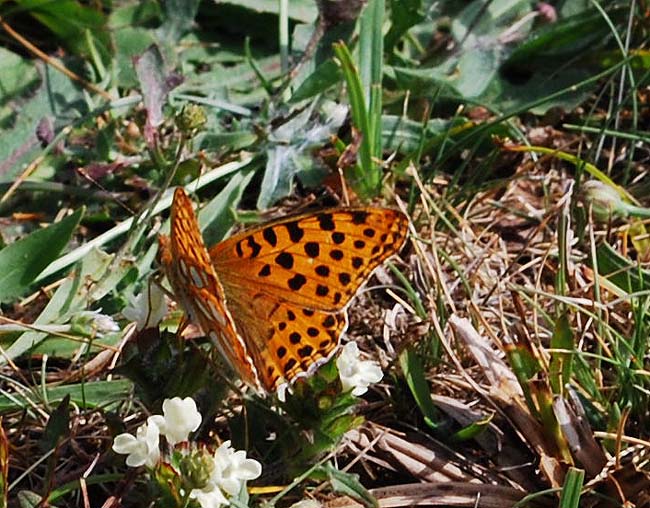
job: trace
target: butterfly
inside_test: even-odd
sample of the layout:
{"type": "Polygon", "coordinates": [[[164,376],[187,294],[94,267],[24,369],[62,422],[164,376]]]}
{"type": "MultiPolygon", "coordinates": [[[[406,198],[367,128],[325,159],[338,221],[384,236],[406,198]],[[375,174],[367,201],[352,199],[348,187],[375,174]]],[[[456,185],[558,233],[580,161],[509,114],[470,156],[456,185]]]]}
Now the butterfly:
{"type": "Polygon", "coordinates": [[[234,235],[208,249],[204,244],[192,203],[183,188],[176,188],[172,205],[170,236],[160,235],[159,242],[161,264],[176,298],[191,322],[199,325],[234,371],[247,383],[262,393],[271,392],[304,376],[309,376],[333,355],[348,324],[347,309],[352,298],[380,264],[399,251],[405,242],[408,228],[408,217],[395,209],[370,207],[334,208],[288,217],[262,224],[234,235]]]}

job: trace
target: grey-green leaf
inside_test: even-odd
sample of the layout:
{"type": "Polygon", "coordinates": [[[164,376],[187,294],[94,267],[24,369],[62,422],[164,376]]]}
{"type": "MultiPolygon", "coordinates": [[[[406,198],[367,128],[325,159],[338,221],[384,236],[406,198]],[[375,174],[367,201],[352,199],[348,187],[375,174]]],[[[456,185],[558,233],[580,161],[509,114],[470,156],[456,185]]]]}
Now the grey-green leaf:
{"type": "Polygon", "coordinates": [[[11,244],[0,251],[0,266],[3,270],[0,274],[0,302],[7,302],[25,293],[34,279],[41,273],[43,269],[56,259],[69,240],[82,217],[85,209],[81,208],[58,223],[53,224],[46,228],[34,232],[26,237],[11,244]]]}

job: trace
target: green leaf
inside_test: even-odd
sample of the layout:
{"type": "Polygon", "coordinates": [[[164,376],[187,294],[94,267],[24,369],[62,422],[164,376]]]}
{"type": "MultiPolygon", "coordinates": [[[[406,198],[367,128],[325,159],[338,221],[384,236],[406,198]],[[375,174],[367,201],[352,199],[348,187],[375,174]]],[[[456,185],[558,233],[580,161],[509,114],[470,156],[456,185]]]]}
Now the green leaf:
{"type": "Polygon", "coordinates": [[[239,130],[228,132],[213,132],[202,134],[197,144],[198,149],[202,150],[206,150],[210,152],[235,152],[249,147],[257,141],[258,137],[256,134],[246,130],[239,130]]]}
{"type": "Polygon", "coordinates": [[[463,442],[474,438],[484,432],[489,426],[494,418],[494,414],[489,414],[479,420],[473,422],[453,434],[450,439],[451,442],[463,442]]]}
{"type": "Polygon", "coordinates": [[[567,315],[564,312],[556,321],[551,341],[551,358],[549,366],[549,378],[554,394],[558,394],[562,393],[563,388],[570,380],[573,369],[572,362],[574,346],[573,335],[567,315]]]}
{"type": "Polygon", "coordinates": [[[407,383],[419,409],[424,417],[425,421],[430,427],[434,429],[438,428],[438,411],[431,399],[429,386],[424,375],[424,369],[422,361],[415,351],[410,348],[406,348],[399,356],[399,363],[407,383]]]}
{"type": "Polygon", "coordinates": [[[581,14],[559,20],[555,23],[543,25],[531,33],[530,37],[516,47],[504,64],[505,69],[522,69],[537,66],[542,62],[555,63],[566,60],[583,51],[593,50],[593,46],[606,39],[609,31],[606,21],[600,13],[595,11],[581,14]]]}
{"type": "Polygon", "coordinates": [[[143,53],[149,47],[156,42],[152,32],[143,28],[136,28],[128,26],[120,29],[116,29],[114,33],[114,41],[116,49],[115,62],[115,66],[117,70],[117,85],[126,88],[132,88],[137,86],[138,82],[137,76],[133,64],[133,58],[143,53]]]}
{"type": "Polygon", "coordinates": [[[650,271],[641,269],[639,265],[622,256],[617,252],[607,243],[602,243],[597,248],[596,253],[596,257],[598,264],[598,274],[606,276],[607,280],[627,293],[635,293],[650,290],[650,271]]]}
{"type": "MultiPolygon", "coordinates": [[[[125,263],[120,263],[120,269],[113,270],[108,278],[103,278],[111,263],[112,257],[94,248],[83,259],[80,266],[72,277],[67,278],[55,293],[34,323],[35,326],[61,322],[65,322],[67,316],[81,309],[88,309],[91,301],[90,291],[97,300],[107,293],[122,276],[122,271],[128,269],[125,263]],[[89,285],[88,282],[98,280],[103,282],[98,285],[89,285]]],[[[13,359],[38,345],[42,341],[48,337],[47,333],[31,331],[23,334],[8,347],[5,346],[5,354],[0,357],[0,365],[6,363],[8,359],[13,359]]]]}
{"type": "MultiPolygon", "coordinates": [[[[0,132],[2,139],[0,146],[0,182],[7,182],[12,183],[18,174],[42,152],[40,141],[36,137],[37,128],[44,118],[52,120],[55,126],[62,122],[69,122],[70,118],[79,118],[88,112],[87,103],[82,100],[83,96],[79,89],[78,85],[60,72],[48,66],[40,67],[41,84],[34,93],[20,101],[14,101],[10,103],[15,121],[3,126],[0,132]]],[[[30,79],[31,75],[27,73],[26,78],[30,79]]],[[[3,57],[0,53],[0,62],[3,57]]]]}
{"type": "Polygon", "coordinates": [[[305,100],[322,93],[337,83],[343,78],[343,74],[339,66],[331,59],[330,59],[317,66],[315,70],[308,76],[305,79],[291,97],[290,102],[295,103],[305,100]]]}
{"type": "Polygon", "coordinates": [[[457,117],[451,120],[435,119],[429,120],[424,126],[422,122],[414,121],[404,116],[390,115],[383,115],[382,120],[382,142],[385,149],[391,152],[395,151],[402,154],[409,154],[419,149],[421,143],[429,143],[438,137],[443,137],[448,140],[453,138],[454,134],[453,128],[462,126],[468,121],[462,117],[457,117]]]}
{"type": "Polygon", "coordinates": [[[18,55],[4,48],[0,48],[0,90],[2,90],[2,103],[5,103],[15,97],[23,93],[38,81],[38,74],[35,65],[28,60],[24,59],[18,55]]]}
{"type": "Polygon", "coordinates": [[[178,41],[193,25],[200,4],[200,0],[162,0],[163,15],[164,19],[163,24],[159,27],[158,32],[161,41],[172,44],[178,41]]]}
{"type": "Polygon", "coordinates": [[[0,278],[0,302],[7,302],[25,293],[34,279],[38,276],[45,267],[55,260],[70,239],[84,212],[83,207],[57,223],[53,224],[46,228],[33,232],[28,236],[9,245],[0,252],[0,264],[3,268],[0,278]]]}
{"type": "Polygon", "coordinates": [[[69,427],[70,419],[69,415],[70,403],[70,395],[66,394],[56,408],[51,414],[39,443],[39,448],[43,454],[57,447],[60,442],[69,435],[69,427]]]}
{"type": "Polygon", "coordinates": [[[397,43],[408,30],[408,29],[424,20],[425,16],[423,7],[422,0],[391,0],[390,4],[391,8],[390,18],[392,25],[387,34],[384,41],[387,52],[391,52],[397,43]]]}
{"type": "Polygon", "coordinates": [[[78,55],[85,56],[89,55],[89,49],[86,43],[86,36],[94,38],[93,44],[97,47],[101,48],[104,55],[108,55],[110,51],[110,44],[108,33],[105,29],[106,19],[101,9],[97,9],[83,5],[75,0],[57,0],[56,2],[39,0],[22,0],[18,2],[21,8],[25,10],[51,31],[69,48],[78,55]]]}
{"type": "Polygon", "coordinates": [[[251,167],[245,168],[231,176],[226,186],[207,204],[201,209],[198,215],[204,239],[207,245],[212,245],[223,239],[228,231],[235,224],[235,217],[232,211],[238,206],[245,190],[255,174],[258,165],[251,165],[251,167]]]}
{"type": "Polygon", "coordinates": [[[8,508],[8,492],[9,482],[8,478],[10,454],[9,450],[10,448],[8,437],[6,432],[2,425],[2,421],[0,418],[0,508],[8,508]]]}
{"type": "Polygon", "coordinates": [[[372,494],[360,483],[358,474],[345,473],[337,469],[329,463],[322,467],[326,473],[334,491],[341,493],[350,497],[361,503],[368,508],[378,508],[379,504],[372,494]]]}
{"type": "Polygon", "coordinates": [[[17,498],[20,508],[37,508],[43,505],[42,504],[43,498],[39,495],[31,491],[26,490],[22,490],[17,493],[17,498]]]}
{"type": "Polygon", "coordinates": [[[305,109],[286,122],[275,129],[269,136],[269,140],[273,143],[267,151],[267,162],[257,204],[258,208],[263,209],[267,208],[279,199],[290,193],[296,176],[303,180],[318,181],[324,176],[325,172],[312,157],[310,149],[320,146],[336,133],[345,120],[346,107],[329,102],[322,105],[322,111],[315,112],[312,107],[305,109]]]}
{"type": "Polygon", "coordinates": [[[561,508],[579,508],[580,504],[580,500],[582,493],[582,489],[584,482],[585,472],[584,470],[571,467],[567,472],[562,490],[558,507],[561,508]]]}

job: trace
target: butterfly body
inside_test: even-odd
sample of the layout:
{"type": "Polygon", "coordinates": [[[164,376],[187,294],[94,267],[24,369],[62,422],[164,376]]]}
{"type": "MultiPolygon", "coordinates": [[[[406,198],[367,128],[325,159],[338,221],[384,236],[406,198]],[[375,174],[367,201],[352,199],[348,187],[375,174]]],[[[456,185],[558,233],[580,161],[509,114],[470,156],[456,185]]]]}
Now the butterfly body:
{"type": "Polygon", "coordinates": [[[161,262],[179,302],[193,322],[200,325],[235,371],[249,384],[263,391],[271,391],[302,376],[310,375],[335,352],[347,324],[347,307],[355,294],[382,262],[399,251],[406,238],[408,220],[400,211],[384,208],[336,208],[284,218],[246,230],[206,249],[189,198],[180,187],[175,193],[172,208],[170,237],[161,237],[161,262]]]}

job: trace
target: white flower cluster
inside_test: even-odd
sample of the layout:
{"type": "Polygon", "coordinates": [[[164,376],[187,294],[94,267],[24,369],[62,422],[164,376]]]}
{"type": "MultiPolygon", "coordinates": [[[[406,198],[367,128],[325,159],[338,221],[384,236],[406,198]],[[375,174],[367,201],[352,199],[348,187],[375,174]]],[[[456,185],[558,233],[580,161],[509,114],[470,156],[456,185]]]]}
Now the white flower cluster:
{"type": "MultiPolygon", "coordinates": [[[[132,467],[146,466],[150,468],[155,468],[161,459],[160,444],[160,436],[164,435],[168,443],[172,446],[187,440],[190,433],[198,428],[202,419],[194,400],[189,397],[183,399],[176,397],[163,401],[163,415],[151,415],[145,423],[138,428],[135,436],[126,433],[116,436],[112,448],[117,453],[127,455],[126,464],[132,467]]],[[[225,441],[210,457],[206,468],[210,474],[204,485],[189,492],[189,498],[196,500],[202,508],[218,508],[229,503],[228,498],[239,494],[245,482],[259,477],[261,473],[261,466],[259,462],[246,458],[246,451],[237,451],[232,448],[230,441],[225,441]]],[[[189,447],[181,447],[181,452],[189,453],[189,447]]]]}
{"type": "Polygon", "coordinates": [[[235,451],[231,446],[230,441],[225,441],[216,451],[212,457],[213,463],[212,473],[205,487],[192,490],[190,497],[197,500],[202,508],[217,508],[224,504],[229,504],[224,493],[234,497],[239,494],[245,482],[259,477],[262,471],[260,463],[253,459],[248,459],[244,450],[235,451]]]}

